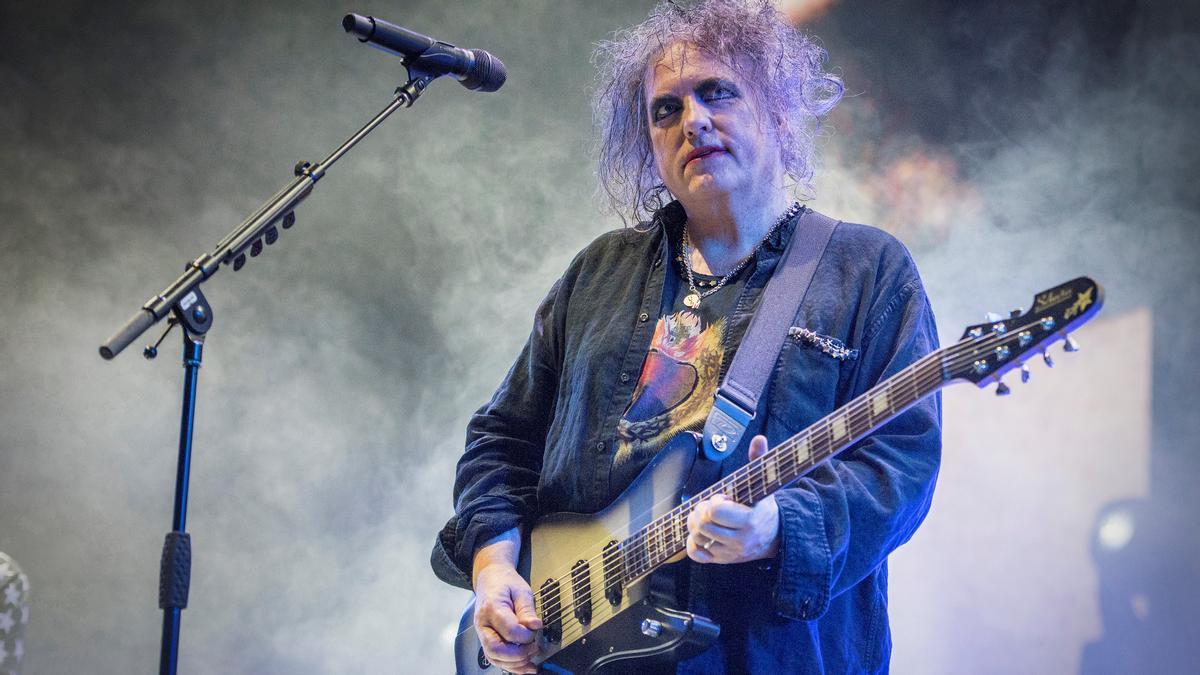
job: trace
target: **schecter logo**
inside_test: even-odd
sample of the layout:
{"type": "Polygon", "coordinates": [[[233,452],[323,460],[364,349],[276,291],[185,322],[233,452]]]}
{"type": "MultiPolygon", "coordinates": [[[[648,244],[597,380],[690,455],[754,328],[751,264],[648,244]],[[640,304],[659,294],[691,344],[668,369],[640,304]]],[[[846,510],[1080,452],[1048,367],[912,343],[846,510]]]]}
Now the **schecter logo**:
{"type": "Polygon", "coordinates": [[[1068,288],[1064,288],[1057,291],[1051,291],[1035,297],[1035,305],[1034,312],[1039,313],[1048,308],[1057,305],[1070,299],[1072,295],[1072,290],[1068,288]]]}
{"type": "Polygon", "coordinates": [[[1069,319],[1085,310],[1093,302],[1092,297],[1094,287],[1082,293],[1079,293],[1074,304],[1064,312],[1064,318],[1069,319]]]}

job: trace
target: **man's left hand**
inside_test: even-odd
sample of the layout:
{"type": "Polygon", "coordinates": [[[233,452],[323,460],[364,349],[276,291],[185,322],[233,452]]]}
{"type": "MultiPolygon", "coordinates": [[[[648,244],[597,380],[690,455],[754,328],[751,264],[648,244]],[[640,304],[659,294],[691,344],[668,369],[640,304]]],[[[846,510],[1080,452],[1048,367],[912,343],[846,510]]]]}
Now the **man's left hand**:
{"type": "MultiPolygon", "coordinates": [[[[774,557],[778,551],[779,523],[778,507],[773,495],[766,497],[751,507],[740,504],[719,493],[711,498],[699,503],[687,520],[689,534],[686,545],[688,557],[699,563],[730,564],[774,557]]],[[[749,452],[751,462],[763,455],[768,449],[766,437],[759,435],[752,439],[749,452]]]]}

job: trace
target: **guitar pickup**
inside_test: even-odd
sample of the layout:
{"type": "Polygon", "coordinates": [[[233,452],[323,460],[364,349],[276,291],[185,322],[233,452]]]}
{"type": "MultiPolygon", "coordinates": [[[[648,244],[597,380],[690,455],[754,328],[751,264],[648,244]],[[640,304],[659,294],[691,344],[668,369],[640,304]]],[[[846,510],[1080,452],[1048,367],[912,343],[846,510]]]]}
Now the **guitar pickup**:
{"type": "Polygon", "coordinates": [[[571,572],[572,584],[572,595],[574,603],[574,615],[581,625],[586,625],[591,622],[592,611],[590,567],[587,561],[579,560],[574,565],[571,572]]]}
{"type": "Polygon", "coordinates": [[[542,638],[549,642],[556,643],[562,642],[562,606],[559,582],[555,579],[547,579],[541,586],[538,592],[538,605],[541,610],[543,622],[542,638]]]}
{"type": "Polygon", "coordinates": [[[605,545],[602,555],[602,559],[605,596],[609,603],[615,607],[620,604],[623,594],[623,569],[621,563],[619,543],[614,540],[605,545]]]}

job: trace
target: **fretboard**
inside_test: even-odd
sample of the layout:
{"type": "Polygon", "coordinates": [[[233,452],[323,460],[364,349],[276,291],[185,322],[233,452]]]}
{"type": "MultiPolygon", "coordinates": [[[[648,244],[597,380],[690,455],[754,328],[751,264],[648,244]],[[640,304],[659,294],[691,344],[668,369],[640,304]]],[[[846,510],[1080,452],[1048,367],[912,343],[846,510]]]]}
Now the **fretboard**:
{"type": "Polygon", "coordinates": [[[701,502],[719,493],[744,505],[751,505],[798,480],[821,462],[854,444],[946,383],[945,366],[956,350],[956,345],[929,354],[804,430],[683,502],[673,510],[653,521],[620,543],[625,583],[637,581],[686,548],[688,514],[701,502]]]}

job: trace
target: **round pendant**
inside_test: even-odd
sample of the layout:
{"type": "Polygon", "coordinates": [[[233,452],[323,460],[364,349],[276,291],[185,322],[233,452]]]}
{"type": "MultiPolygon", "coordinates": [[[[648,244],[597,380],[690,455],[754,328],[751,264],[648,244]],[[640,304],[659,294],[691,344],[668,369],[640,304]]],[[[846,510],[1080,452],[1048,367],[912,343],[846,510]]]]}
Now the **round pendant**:
{"type": "Polygon", "coordinates": [[[699,305],[701,300],[699,295],[695,293],[691,293],[684,297],[683,301],[686,306],[693,309],[697,308],[699,305]]]}

